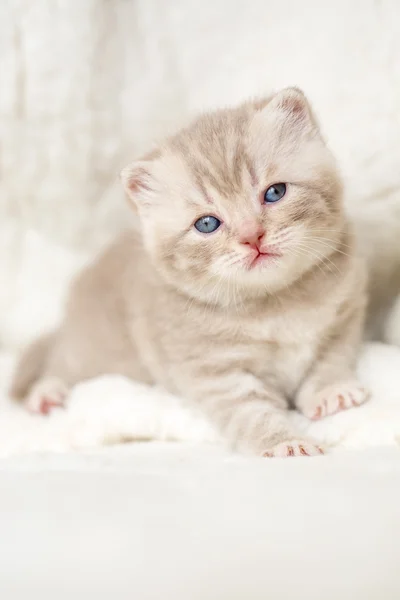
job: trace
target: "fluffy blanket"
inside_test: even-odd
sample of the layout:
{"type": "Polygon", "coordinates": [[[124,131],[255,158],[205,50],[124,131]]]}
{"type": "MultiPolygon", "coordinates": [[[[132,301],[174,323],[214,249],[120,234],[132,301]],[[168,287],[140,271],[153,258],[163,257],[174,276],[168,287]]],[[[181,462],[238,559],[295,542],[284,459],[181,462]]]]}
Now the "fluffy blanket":
{"type": "MultiPolygon", "coordinates": [[[[46,417],[28,414],[22,407],[13,405],[4,393],[1,401],[0,438],[0,456],[32,452],[82,450],[129,441],[168,440],[176,441],[221,443],[218,434],[200,413],[165,392],[130,381],[122,377],[106,376],[80,384],[74,388],[66,409],[55,410],[51,415],[46,417]]],[[[318,422],[310,422],[295,411],[291,414],[294,424],[303,433],[317,439],[332,452],[348,448],[365,448],[369,446],[398,446],[400,442],[400,349],[382,344],[370,344],[365,347],[359,366],[359,378],[373,391],[371,400],[359,408],[343,412],[318,422]]],[[[13,364],[12,357],[3,356],[0,363],[2,383],[6,383],[13,364]]]]}

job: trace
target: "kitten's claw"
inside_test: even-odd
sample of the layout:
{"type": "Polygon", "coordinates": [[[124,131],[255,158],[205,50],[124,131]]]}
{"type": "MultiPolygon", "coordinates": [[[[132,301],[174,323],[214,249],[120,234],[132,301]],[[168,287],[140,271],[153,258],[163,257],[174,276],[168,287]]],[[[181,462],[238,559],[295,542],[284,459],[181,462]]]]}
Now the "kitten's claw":
{"type": "Polygon", "coordinates": [[[332,385],[327,387],[322,390],[312,398],[307,400],[303,405],[299,407],[302,413],[311,420],[318,420],[327,416],[332,415],[340,411],[359,406],[369,398],[369,391],[356,381],[348,381],[332,385]]]}
{"type": "Polygon", "coordinates": [[[274,446],[265,452],[262,456],[272,458],[272,457],[281,458],[291,457],[310,456],[318,456],[324,454],[324,452],[322,448],[310,442],[301,440],[292,440],[280,443],[274,446]]]}
{"type": "Polygon", "coordinates": [[[25,401],[25,405],[29,412],[37,414],[47,415],[55,408],[63,408],[68,393],[68,389],[62,381],[57,378],[46,378],[37,382],[33,387],[25,401]]]}

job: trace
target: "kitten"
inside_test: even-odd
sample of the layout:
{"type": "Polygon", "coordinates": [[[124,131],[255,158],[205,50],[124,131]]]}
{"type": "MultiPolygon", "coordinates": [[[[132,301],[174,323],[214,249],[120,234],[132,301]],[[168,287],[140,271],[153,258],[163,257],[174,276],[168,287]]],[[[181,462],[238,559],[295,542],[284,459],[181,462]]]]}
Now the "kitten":
{"type": "Polygon", "coordinates": [[[249,102],[236,108],[205,114],[145,158],[123,169],[122,180],[129,197],[138,212],[142,234],[127,233],[79,276],[71,290],[64,321],[58,330],[34,343],[21,358],[11,390],[14,397],[26,397],[30,409],[45,413],[64,400],[71,385],[96,375],[114,372],[151,384],[158,383],[172,392],[200,404],[235,447],[262,456],[315,455],[323,451],[312,441],[300,438],[288,423],[287,408],[293,405],[312,420],[364,403],[368,394],[355,377],[354,370],[363,324],[365,304],[365,271],[354,250],[354,241],[343,211],[341,185],[332,156],[323,141],[308,101],[299,90],[288,88],[263,101],[249,102]]]}

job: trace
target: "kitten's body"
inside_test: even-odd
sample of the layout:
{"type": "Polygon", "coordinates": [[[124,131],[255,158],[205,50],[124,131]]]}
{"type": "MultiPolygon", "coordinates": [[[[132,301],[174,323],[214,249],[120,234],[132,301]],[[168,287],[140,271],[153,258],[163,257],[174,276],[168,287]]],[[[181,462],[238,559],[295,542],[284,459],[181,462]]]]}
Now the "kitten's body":
{"type": "Polygon", "coordinates": [[[323,155],[322,142],[316,139],[316,125],[302,95],[291,90],[274,109],[265,102],[211,115],[170,141],[161,150],[124,173],[128,192],[137,201],[144,234],[127,233],[80,275],[72,289],[63,325],[44,344],[33,346],[22,359],[13,387],[14,396],[23,396],[31,388],[29,402],[42,409],[58,402],[68,387],[84,379],[104,373],[117,372],[145,382],[160,384],[169,390],[201,404],[228,437],[240,447],[262,455],[317,454],[319,449],[306,441],[297,441],[287,422],[285,410],[292,403],[312,419],[364,402],[366,394],[353,375],[364,314],[364,270],[354,251],[353,240],[342,211],[339,182],[329,154],[323,155]],[[269,181],[292,181],[286,205],[267,207],[257,198],[269,181]],[[224,229],[205,238],[193,231],[192,222],[201,214],[224,215],[224,229]],[[267,129],[279,132],[278,141],[263,149],[259,133],[264,121],[254,123],[266,110],[267,129]],[[257,244],[266,244],[267,251],[278,253],[254,258],[252,252],[265,252],[253,243],[255,226],[257,230],[257,244]],[[283,139],[288,116],[292,128],[283,139]],[[267,183],[260,182],[268,170],[267,183]]]}

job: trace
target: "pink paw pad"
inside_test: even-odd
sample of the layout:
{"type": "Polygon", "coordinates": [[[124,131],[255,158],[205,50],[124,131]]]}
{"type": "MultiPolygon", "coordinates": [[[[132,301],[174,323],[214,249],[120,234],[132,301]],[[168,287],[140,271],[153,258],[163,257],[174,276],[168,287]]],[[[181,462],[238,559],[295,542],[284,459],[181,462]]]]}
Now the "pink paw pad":
{"type": "Polygon", "coordinates": [[[40,400],[39,411],[42,414],[46,415],[50,413],[53,407],[54,408],[63,408],[64,404],[63,400],[57,400],[53,398],[50,398],[46,396],[42,396],[40,400]]]}
{"type": "Polygon", "coordinates": [[[305,415],[313,420],[318,420],[325,417],[350,408],[359,406],[367,400],[369,396],[368,392],[362,385],[357,382],[344,382],[325,388],[316,396],[314,405],[303,411],[305,415]]]}
{"type": "Polygon", "coordinates": [[[325,453],[321,447],[310,442],[299,440],[290,440],[290,441],[281,443],[274,446],[263,454],[264,457],[273,458],[271,457],[280,458],[292,457],[311,456],[317,456],[325,453]]]}

